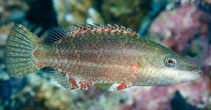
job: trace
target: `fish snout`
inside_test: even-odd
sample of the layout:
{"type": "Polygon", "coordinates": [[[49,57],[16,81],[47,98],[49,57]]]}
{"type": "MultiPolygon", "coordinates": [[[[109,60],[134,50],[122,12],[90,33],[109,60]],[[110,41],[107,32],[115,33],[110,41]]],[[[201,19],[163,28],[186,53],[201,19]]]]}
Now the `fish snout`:
{"type": "Polygon", "coordinates": [[[203,71],[201,67],[200,69],[199,67],[198,74],[203,75],[203,71]]]}
{"type": "Polygon", "coordinates": [[[191,71],[201,76],[202,74],[203,76],[203,73],[202,68],[196,66],[196,67],[191,68],[190,71],[191,71]]]}

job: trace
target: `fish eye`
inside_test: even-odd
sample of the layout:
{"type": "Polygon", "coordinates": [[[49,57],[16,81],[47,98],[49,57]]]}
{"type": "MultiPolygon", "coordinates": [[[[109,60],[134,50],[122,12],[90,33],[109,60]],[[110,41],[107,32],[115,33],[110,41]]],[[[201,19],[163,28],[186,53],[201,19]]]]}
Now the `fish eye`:
{"type": "Polygon", "coordinates": [[[174,67],[174,66],[176,63],[176,59],[170,58],[166,57],[168,58],[165,58],[164,62],[167,67],[174,67]]]}

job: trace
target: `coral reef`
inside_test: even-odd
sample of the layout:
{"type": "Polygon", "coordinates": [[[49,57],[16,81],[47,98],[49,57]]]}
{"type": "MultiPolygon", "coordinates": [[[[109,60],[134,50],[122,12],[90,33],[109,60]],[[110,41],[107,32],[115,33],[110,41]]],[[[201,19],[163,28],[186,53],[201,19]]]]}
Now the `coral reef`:
{"type": "Polygon", "coordinates": [[[79,24],[94,23],[100,24],[104,23],[117,24],[127,26],[132,28],[136,30],[138,30],[140,22],[140,19],[147,13],[147,9],[150,9],[150,1],[143,1],[145,0],[137,1],[124,1],[120,0],[116,1],[106,1],[92,0],[94,1],[88,0],[84,1],[70,0],[62,0],[62,2],[59,0],[54,0],[54,6],[58,16],[57,15],[58,23],[61,25],[79,24]]]}
{"type": "Polygon", "coordinates": [[[199,10],[195,6],[187,4],[186,4],[179,7],[172,11],[166,11],[162,12],[152,24],[152,25],[149,31],[150,34],[154,34],[153,37],[153,38],[157,37],[156,39],[158,40],[166,46],[170,48],[172,48],[178,52],[184,51],[185,48],[188,43],[187,42],[192,39],[199,34],[200,38],[201,38],[202,42],[206,42],[208,38],[208,19],[209,21],[208,16],[199,10]]]}
{"type": "MultiPolygon", "coordinates": [[[[126,90],[127,93],[129,97],[133,97],[130,100],[133,102],[129,105],[121,105],[124,110],[132,109],[137,110],[163,110],[174,109],[175,103],[179,104],[179,103],[183,103],[186,106],[191,106],[191,107],[203,109],[205,106],[206,105],[210,103],[209,89],[207,87],[207,83],[202,80],[204,79],[200,79],[192,83],[186,83],[173,86],[163,87],[134,87],[131,89],[126,90]],[[179,94],[177,93],[181,93],[180,98],[183,98],[181,99],[175,99],[175,97],[179,94]],[[175,100],[180,100],[177,102],[178,101],[175,102],[175,100]],[[170,104],[173,105],[174,105],[174,106],[170,106],[170,104]],[[177,91],[179,92],[174,92],[177,91]],[[186,102],[181,102],[184,101],[186,102]]],[[[180,109],[183,110],[187,110],[185,109],[180,109]]]]}
{"type": "Polygon", "coordinates": [[[13,21],[20,22],[25,16],[26,11],[29,9],[28,5],[23,1],[25,0],[1,0],[0,3],[0,24],[7,23],[13,21]]]}
{"type": "Polygon", "coordinates": [[[32,110],[36,109],[43,110],[47,109],[56,110],[72,109],[75,107],[72,98],[65,89],[57,89],[59,88],[51,85],[50,85],[49,81],[41,78],[34,74],[33,74],[26,79],[32,79],[28,82],[29,84],[23,90],[13,96],[12,99],[13,102],[9,102],[13,105],[10,106],[16,108],[14,109],[29,110],[29,109],[32,110]]]}
{"type": "Polygon", "coordinates": [[[62,25],[78,24],[95,23],[101,23],[103,22],[102,19],[99,14],[92,6],[93,5],[91,1],[92,0],[77,1],[79,0],[53,0],[54,5],[56,13],[57,13],[57,19],[59,24],[62,25]]]}
{"type": "Polygon", "coordinates": [[[183,4],[175,9],[175,10],[170,11],[172,10],[163,11],[153,22],[151,26],[149,31],[150,35],[149,35],[151,39],[165,45],[166,47],[170,48],[183,56],[186,55],[193,57],[197,56],[199,61],[196,62],[201,62],[201,65],[205,66],[209,66],[208,62],[210,62],[210,52],[209,48],[211,47],[209,43],[209,38],[210,34],[209,30],[210,26],[210,20],[208,15],[198,9],[195,5],[189,4],[183,4]]]}
{"type": "Polygon", "coordinates": [[[108,110],[117,109],[118,107],[119,101],[122,96],[123,98],[123,94],[115,93],[111,93],[103,91],[97,88],[93,88],[88,91],[70,91],[63,88],[59,86],[56,82],[47,80],[42,77],[42,78],[37,74],[33,74],[29,76],[28,76],[23,79],[14,79],[8,80],[0,86],[4,90],[1,90],[0,95],[3,97],[0,101],[0,103],[4,105],[3,109],[10,109],[31,110],[36,110],[34,109],[44,110],[48,109],[55,110],[78,110],[76,109],[83,110],[89,109],[96,110],[103,109],[108,110]],[[8,93],[4,91],[11,91],[14,93],[8,93]],[[19,89],[21,90],[15,90],[15,88],[19,89]],[[8,87],[12,85],[15,85],[11,87],[8,87]]]}
{"type": "Polygon", "coordinates": [[[13,27],[14,23],[10,22],[9,24],[2,25],[0,28],[0,46],[4,46],[6,42],[6,40],[8,36],[8,34],[9,34],[12,27],[13,27]]]}
{"type": "Polygon", "coordinates": [[[105,21],[105,23],[116,24],[117,24],[129,27],[137,31],[140,25],[141,21],[146,13],[147,13],[150,8],[150,1],[148,0],[130,1],[117,0],[115,1],[110,1],[104,0],[101,8],[99,11],[104,19],[105,21]]]}

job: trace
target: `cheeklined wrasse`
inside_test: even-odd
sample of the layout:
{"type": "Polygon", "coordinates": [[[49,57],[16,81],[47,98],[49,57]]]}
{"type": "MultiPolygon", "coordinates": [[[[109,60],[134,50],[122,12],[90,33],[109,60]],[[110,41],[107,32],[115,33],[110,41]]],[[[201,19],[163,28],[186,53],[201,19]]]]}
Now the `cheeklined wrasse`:
{"type": "Polygon", "coordinates": [[[72,90],[75,89],[86,89],[94,85],[103,86],[108,90],[112,91],[114,90],[118,90],[132,86],[166,86],[190,81],[200,77],[202,73],[199,67],[167,48],[145,38],[141,38],[137,33],[128,28],[121,26],[107,24],[109,25],[70,25],[72,26],[54,28],[47,34],[45,39],[43,41],[23,26],[19,24],[14,26],[6,42],[6,65],[10,76],[16,77],[31,73],[46,67],[56,68],[54,69],[58,71],[50,74],[54,76],[56,81],[64,87],[72,90]]]}

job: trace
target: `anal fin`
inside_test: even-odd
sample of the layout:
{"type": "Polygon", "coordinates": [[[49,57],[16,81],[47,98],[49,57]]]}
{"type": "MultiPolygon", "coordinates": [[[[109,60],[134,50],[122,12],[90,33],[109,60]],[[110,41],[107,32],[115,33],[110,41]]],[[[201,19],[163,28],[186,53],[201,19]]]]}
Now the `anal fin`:
{"type": "Polygon", "coordinates": [[[58,69],[52,69],[52,68],[48,71],[47,72],[50,77],[51,78],[55,81],[60,85],[65,88],[68,89],[72,88],[72,86],[69,82],[69,81],[68,77],[64,74],[65,73],[58,69]]]}
{"type": "Polygon", "coordinates": [[[70,90],[86,90],[92,86],[93,86],[93,83],[92,83],[81,81],[77,78],[72,77],[69,73],[68,75],[67,73],[60,70],[53,70],[49,72],[52,79],[54,80],[63,87],[70,90]]]}

